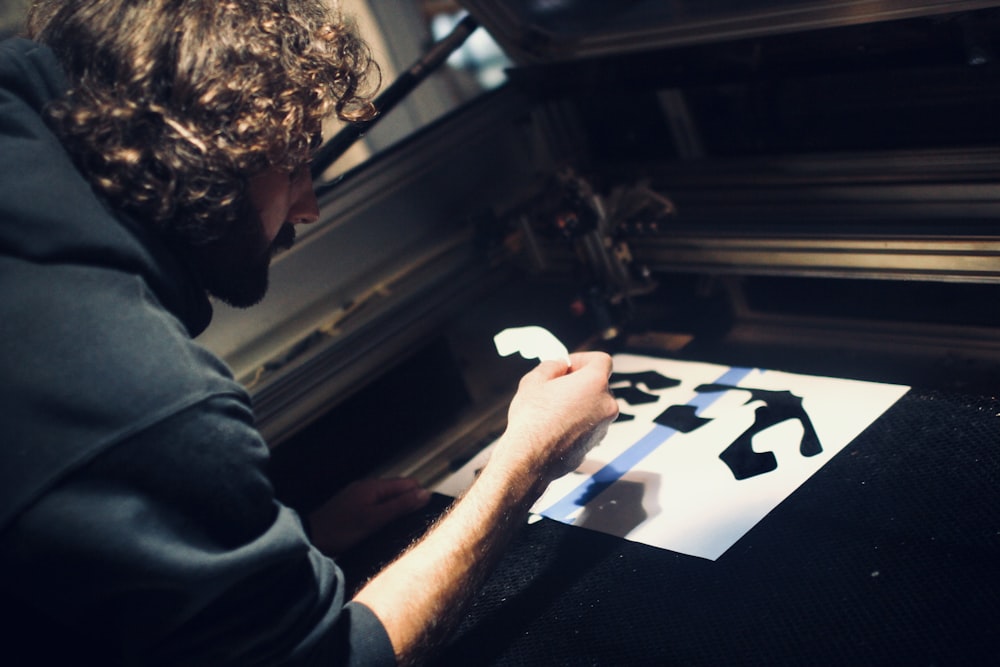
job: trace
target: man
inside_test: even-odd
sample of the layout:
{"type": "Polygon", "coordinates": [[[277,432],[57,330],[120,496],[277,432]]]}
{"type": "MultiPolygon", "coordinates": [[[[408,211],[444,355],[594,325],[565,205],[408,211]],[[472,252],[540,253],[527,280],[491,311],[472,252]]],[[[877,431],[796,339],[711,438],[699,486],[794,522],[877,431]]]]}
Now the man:
{"type": "MultiPolygon", "coordinates": [[[[611,360],[604,354],[573,354],[571,369],[546,361],[524,377],[510,406],[508,427],[475,485],[428,534],[347,601],[338,566],[311,543],[297,515],[277,502],[264,471],[268,451],[254,427],[249,399],[222,362],[191,340],[209,323],[209,293],[240,307],[255,303],[266,291],[269,254],[293,239],[293,226],[318,218],[307,167],[323,117],[332,111],[347,119],[367,114],[364,82],[371,66],[366,48],[320,0],[43,0],[28,19],[31,38],[0,43],[0,539],[0,586],[7,627],[5,661],[27,648],[25,664],[271,665],[276,664],[412,664],[426,659],[549,481],[573,468],[618,412],[607,388],[611,360]]],[[[355,494],[377,510],[385,495],[396,504],[378,520],[423,502],[427,495],[404,483],[355,494]]],[[[339,527],[320,524],[316,538],[336,545],[339,527]]]]}

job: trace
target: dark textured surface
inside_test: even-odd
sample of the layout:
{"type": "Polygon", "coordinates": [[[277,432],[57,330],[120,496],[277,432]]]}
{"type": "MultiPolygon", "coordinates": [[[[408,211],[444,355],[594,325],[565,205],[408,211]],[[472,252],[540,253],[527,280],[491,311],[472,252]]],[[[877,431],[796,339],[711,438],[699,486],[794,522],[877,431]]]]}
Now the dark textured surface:
{"type": "Polygon", "coordinates": [[[544,520],[525,527],[471,607],[459,631],[438,662],[447,665],[873,665],[1000,665],[1000,399],[913,390],[757,525],[715,563],[544,520]]]}

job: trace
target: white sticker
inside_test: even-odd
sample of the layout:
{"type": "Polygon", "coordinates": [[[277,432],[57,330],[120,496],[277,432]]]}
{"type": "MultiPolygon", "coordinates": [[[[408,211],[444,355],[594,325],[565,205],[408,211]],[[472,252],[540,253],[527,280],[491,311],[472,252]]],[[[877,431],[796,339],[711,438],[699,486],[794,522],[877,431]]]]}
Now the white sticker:
{"type": "Polygon", "coordinates": [[[567,366],[571,365],[567,348],[558,338],[546,329],[539,326],[527,326],[505,329],[494,336],[494,344],[500,356],[508,356],[516,352],[526,359],[536,358],[542,361],[564,361],[567,366]]]}

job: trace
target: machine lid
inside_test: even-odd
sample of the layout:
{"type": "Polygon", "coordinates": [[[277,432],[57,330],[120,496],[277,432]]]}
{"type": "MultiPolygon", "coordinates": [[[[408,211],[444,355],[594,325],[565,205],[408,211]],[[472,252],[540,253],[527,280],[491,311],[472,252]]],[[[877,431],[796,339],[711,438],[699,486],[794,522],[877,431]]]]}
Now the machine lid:
{"type": "Polygon", "coordinates": [[[841,26],[973,10],[1000,6],[1000,0],[753,0],[605,0],[461,0],[461,4],[490,32],[512,60],[519,64],[554,62],[627,53],[657,48],[705,43],[841,26]]]}

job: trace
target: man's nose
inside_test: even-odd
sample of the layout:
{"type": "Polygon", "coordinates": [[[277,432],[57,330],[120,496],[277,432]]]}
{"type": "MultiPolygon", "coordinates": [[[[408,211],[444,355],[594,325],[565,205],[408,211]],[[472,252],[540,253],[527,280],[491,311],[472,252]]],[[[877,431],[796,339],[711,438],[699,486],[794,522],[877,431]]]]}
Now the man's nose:
{"type": "Polygon", "coordinates": [[[301,179],[295,185],[294,199],[287,216],[287,222],[294,224],[308,224],[316,222],[319,218],[318,202],[310,179],[307,172],[306,177],[301,179]]]}

